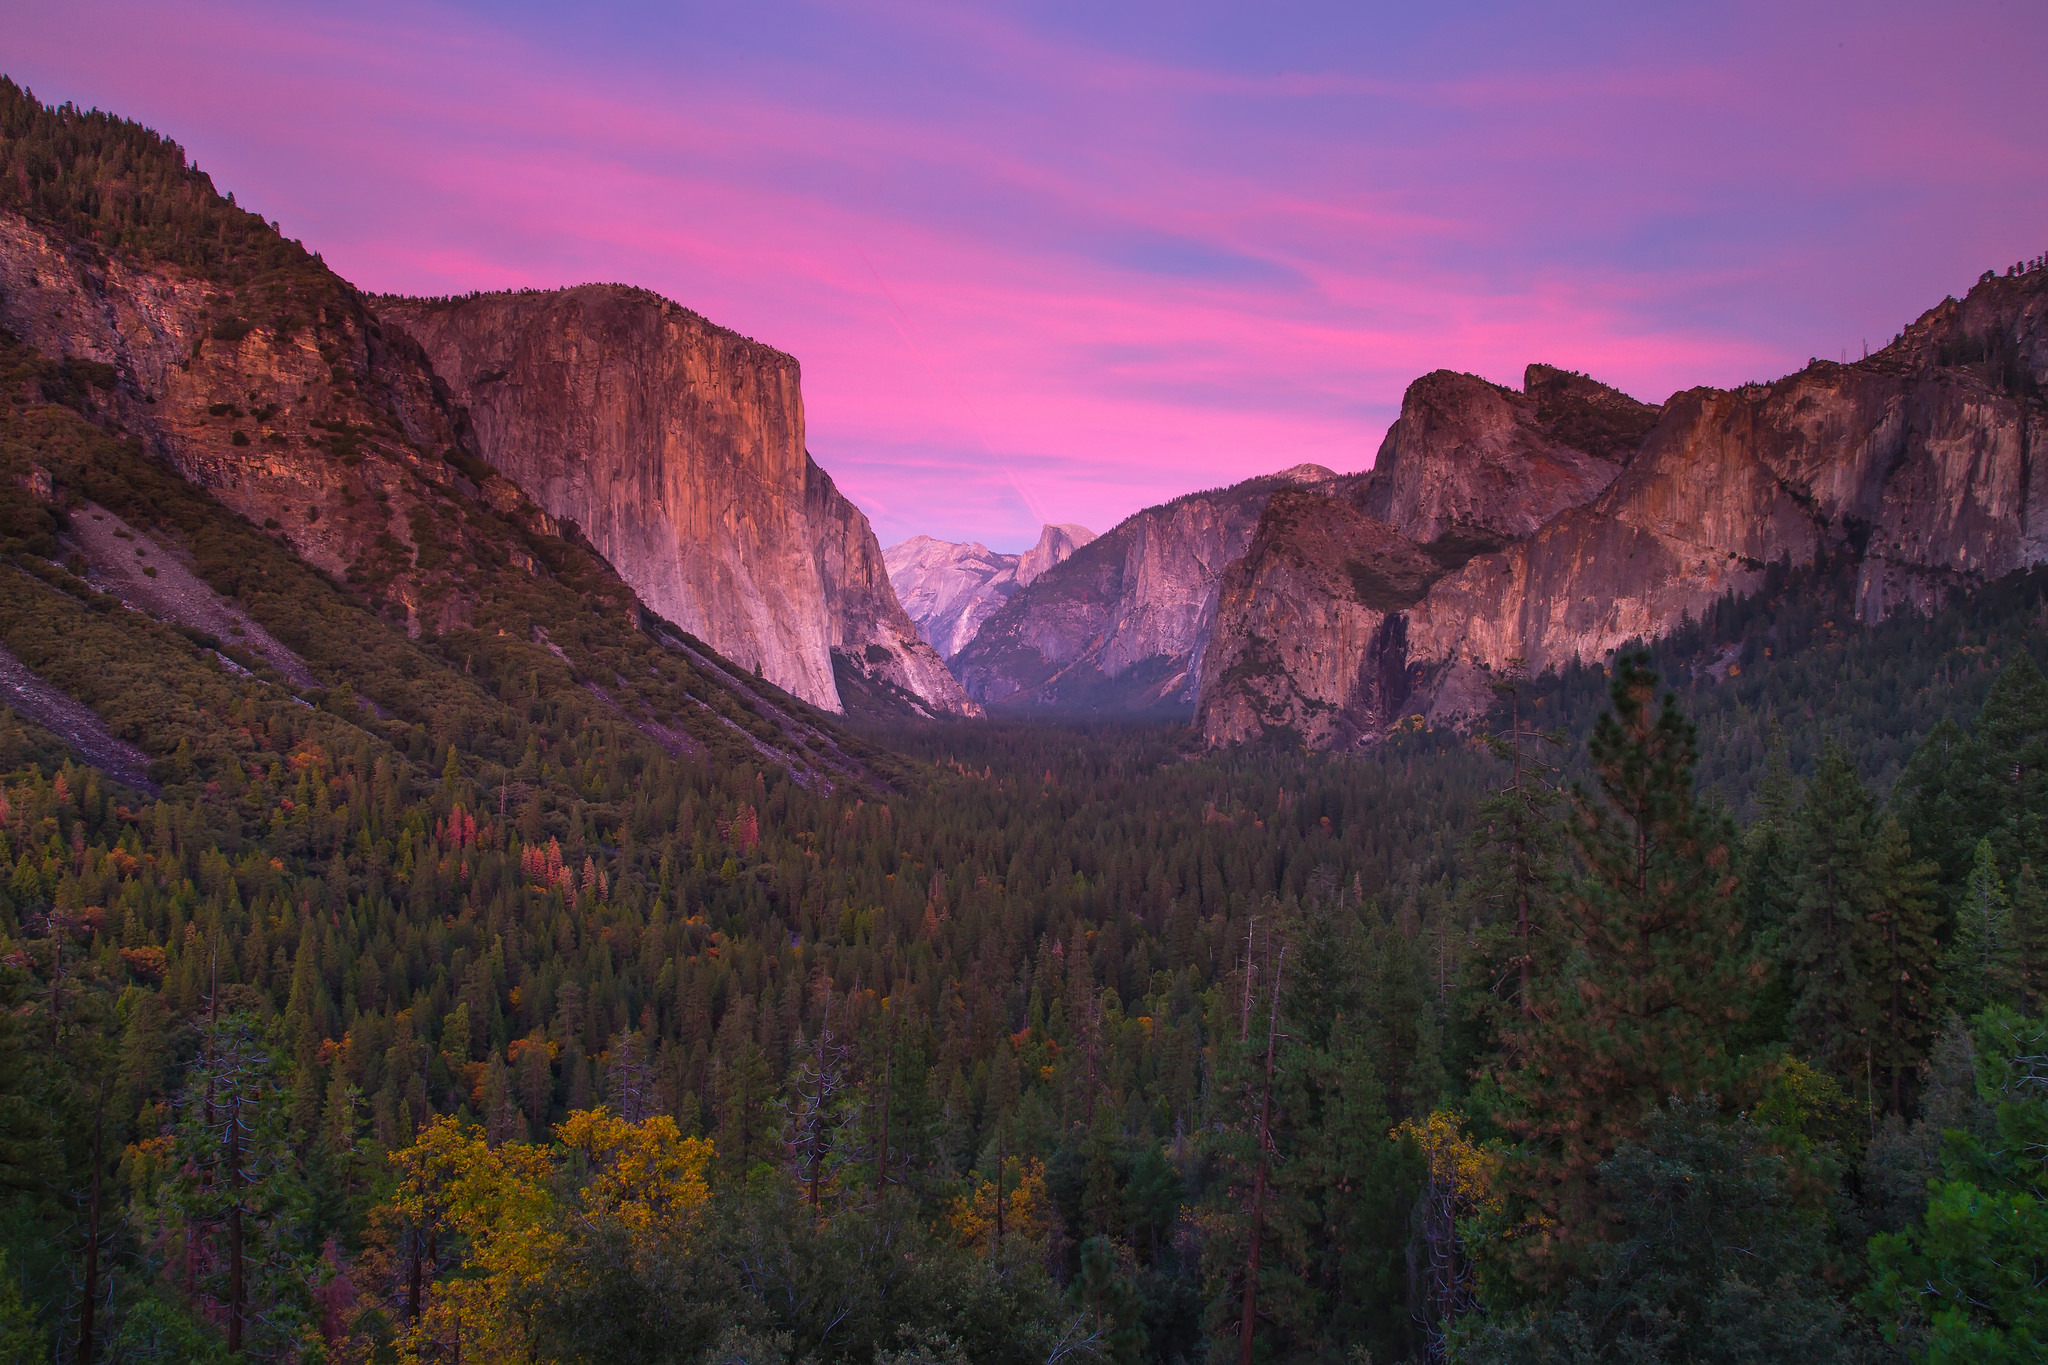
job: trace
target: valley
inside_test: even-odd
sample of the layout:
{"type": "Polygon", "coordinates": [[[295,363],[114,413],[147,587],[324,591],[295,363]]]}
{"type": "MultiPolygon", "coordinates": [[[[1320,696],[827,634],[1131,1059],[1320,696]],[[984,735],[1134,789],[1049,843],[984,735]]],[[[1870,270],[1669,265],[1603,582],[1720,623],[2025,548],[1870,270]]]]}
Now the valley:
{"type": "Polygon", "coordinates": [[[604,284],[430,298],[366,294],[216,186],[164,135],[0,82],[0,1310],[0,1354],[61,1361],[671,1361],[702,1365],[1202,1362],[2025,1359],[2042,1332],[2038,1267],[2048,902],[2048,499],[2036,455],[2048,421],[2048,267],[1987,274],[1863,360],[1645,403],[1587,376],[1532,363],[1518,390],[1443,369],[1416,378],[1369,469],[1303,465],[1146,507],[1104,531],[1049,523],[1022,554],[916,536],[888,548],[810,450],[798,360],[647,290],[604,284]]]}

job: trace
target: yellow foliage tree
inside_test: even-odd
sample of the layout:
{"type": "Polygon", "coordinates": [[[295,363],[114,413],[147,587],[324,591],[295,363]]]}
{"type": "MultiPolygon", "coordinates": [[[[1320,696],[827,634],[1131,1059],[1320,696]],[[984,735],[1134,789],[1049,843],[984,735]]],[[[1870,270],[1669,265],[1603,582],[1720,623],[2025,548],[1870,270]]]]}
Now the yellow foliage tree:
{"type": "Polygon", "coordinates": [[[1436,1109],[1421,1119],[1406,1119],[1391,1132],[1392,1139],[1413,1141],[1424,1156],[1426,1166],[1422,1202],[1422,1241],[1425,1254],[1424,1285],[1427,1342],[1431,1360],[1443,1360],[1447,1330],[1453,1321],[1474,1306],[1474,1268],[1464,1243],[1463,1226],[1479,1214],[1497,1215],[1504,1206],[1497,1177],[1501,1161],[1498,1152],[1474,1142],[1464,1130],[1461,1114],[1436,1109]]]}
{"type": "Polygon", "coordinates": [[[988,1252],[998,1249],[999,1243],[1014,1239],[1021,1245],[1042,1246],[1050,1225],[1042,1161],[1011,1159],[1002,1172],[1000,1239],[996,1181],[983,1178],[973,1190],[954,1199],[948,1207],[947,1222],[956,1243],[964,1248],[988,1252]]]}
{"type": "Polygon", "coordinates": [[[456,1352],[480,1365],[521,1359],[518,1344],[524,1336],[513,1316],[519,1291],[540,1278],[560,1245],[552,1186],[553,1167],[545,1149],[517,1142],[491,1147],[480,1129],[443,1116],[423,1130],[412,1145],[392,1155],[400,1177],[391,1202],[416,1241],[407,1319],[398,1343],[402,1361],[440,1360],[456,1352]],[[422,1262],[429,1274],[442,1254],[453,1260],[452,1269],[422,1286],[422,1262]]]}
{"type": "Polygon", "coordinates": [[[519,1315],[566,1246],[564,1198],[573,1197],[577,1212],[593,1221],[617,1220],[639,1240],[653,1236],[673,1240],[710,1197],[704,1174],[713,1154],[709,1141],[682,1138],[672,1119],[660,1115],[633,1125],[603,1109],[573,1112],[556,1130],[557,1147],[507,1141],[492,1148],[481,1129],[444,1116],[421,1132],[413,1144],[391,1156],[400,1176],[388,1210],[411,1233],[412,1263],[400,1310],[399,1357],[405,1363],[458,1358],[484,1365],[525,1361],[529,1326],[519,1315]]]}
{"type": "Polygon", "coordinates": [[[659,1114],[634,1125],[605,1109],[572,1112],[556,1131],[559,1142],[586,1162],[588,1177],[580,1195],[586,1212],[595,1217],[614,1217],[638,1236],[658,1230],[668,1237],[710,1198],[705,1173],[713,1154],[713,1143],[701,1138],[684,1138],[671,1117],[659,1114]]]}

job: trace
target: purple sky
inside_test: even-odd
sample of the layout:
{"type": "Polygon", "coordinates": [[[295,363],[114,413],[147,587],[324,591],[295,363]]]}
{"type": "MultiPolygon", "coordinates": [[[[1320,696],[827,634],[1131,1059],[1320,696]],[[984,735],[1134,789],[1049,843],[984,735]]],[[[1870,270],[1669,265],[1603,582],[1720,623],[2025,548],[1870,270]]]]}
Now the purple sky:
{"type": "Polygon", "coordinates": [[[651,287],[802,360],[811,450],[871,516],[885,544],[918,532],[1021,549],[1043,518],[1106,527],[1143,504],[1308,460],[1349,471],[1367,466],[1412,377],[1447,366],[1515,385],[1531,359],[1583,369],[1653,401],[1691,384],[1742,382],[1883,343],[1922,309],[2048,244],[2048,5],[1993,2],[1547,5],[1306,3],[693,5],[339,4],[15,0],[0,63],[47,100],[97,105],[143,120],[181,141],[214,178],[365,289],[429,293],[613,279],[651,287]]]}

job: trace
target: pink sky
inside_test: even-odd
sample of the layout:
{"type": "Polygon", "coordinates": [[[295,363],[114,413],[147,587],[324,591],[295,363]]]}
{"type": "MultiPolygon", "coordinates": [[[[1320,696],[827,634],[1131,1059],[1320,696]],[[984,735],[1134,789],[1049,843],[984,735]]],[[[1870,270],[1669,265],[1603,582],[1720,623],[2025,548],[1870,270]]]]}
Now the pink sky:
{"type": "Polygon", "coordinates": [[[5,70],[48,100],[100,105],[175,136],[215,179],[366,290],[429,293],[616,280],[650,287],[802,360],[811,450],[891,541],[919,532],[1021,549],[1043,518],[1106,527],[1144,504],[1309,460],[1347,471],[1367,467],[1410,379],[1443,366],[1514,384],[1530,359],[1582,369],[1653,401],[1685,386],[1773,377],[1817,355],[1857,354],[1978,275],[2048,248],[2048,7],[1989,3],[1648,6],[1359,6],[622,5],[576,11],[512,4],[338,6],[78,0],[10,15],[5,70]]]}

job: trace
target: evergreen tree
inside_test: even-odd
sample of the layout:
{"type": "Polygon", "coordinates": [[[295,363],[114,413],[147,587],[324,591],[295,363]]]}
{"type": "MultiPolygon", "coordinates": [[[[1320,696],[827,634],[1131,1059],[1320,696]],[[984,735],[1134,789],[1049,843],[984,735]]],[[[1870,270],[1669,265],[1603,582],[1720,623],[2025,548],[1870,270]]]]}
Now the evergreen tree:
{"type": "Polygon", "coordinates": [[[1474,832],[1467,845],[1459,902],[1471,920],[1487,929],[1475,958],[1485,972],[1486,988],[1498,1008],[1525,1015],[1532,1011],[1531,983],[1535,975],[1553,965],[1556,896],[1564,843],[1558,816],[1561,797],[1553,784],[1555,767],[1544,759],[1544,747],[1563,744],[1562,733],[1529,730],[1521,714],[1522,679],[1519,668],[1495,687],[1509,707],[1507,730],[1486,737],[1494,756],[1510,766],[1506,779],[1477,806],[1474,832]]]}
{"type": "Polygon", "coordinates": [[[773,1110],[772,1078],[766,1057],[752,1037],[738,1043],[729,1061],[722,1062],[715,1072],[717,1113],[714,1146],[721,1168],[731,1176],[743,1176],[757,1163],[769,1160],[779,1133],[773,1110]]]}
{"type": "Polygon", "coordinates": [[[1750,1018],[1731,1033],[1731,1044],[1758,1051],[1782,1044],[1788,1036],[1792,994],[1787,943],[1796,906],[1795,878],[1798,871],[1794,840],[1801,791],[1791,769],[1783,732],[1773,722],[1768,742],[1765,772],[1754,797],[1756,817],[1744,833],[1741,852],[1742,898],[1749,951],[1774,968],[1766,973],[1756,993],[1750,1018]]]}
{"type": "Polygon", "coordinates": [[[1874,1020],[1871,1065],[1888,1080],[1890,1110],[1904,1112],[1906,1083],[1926,1056],[1936,1026],[1936,980],[1940,949],[1937,938],[1936,863],[1915,859],[1906,830],[1896,819],[1887,819],[1879,829],[1873,853],[1871,876],[1874,891],[1869,918],[1873,940],[1869,958],[1867,1011],[1874,1020]]]}
{"type": "Polygon", "coordinates": [[[1534,983],[1536,1007],[1528,1019],[1506,1023],[1496,1073],[1504,1124],[1523,1141],[1534,1160],[1538,1205],[1573,1209],[1572,1222],[1581,1237],[1594,1168],[1633,1135],[1666,1097],[1706,1094],[1732,1101],[1746,1084],[1752,1064],[1728,1050],[1729,1031],[1745,1017],[1760,973],[1745,954],[1731,824],[1723,812],[1696,800],[1696,734],[1669,694],[1657,706],[1658,680],[1641,655],[1617,658],[1610,687],[1610,711],[1602,716],[1588,745],[1597,791],[1575,785],[1570,835],[1583,869],[1562,891],[1560,920],[1569,945],[1555,973],[1534,983]]]}
{"type": "Polygon", "coordinates": [[[1496,1313],[1465,1320],[1453,1357],[1463,1365],[1620,1365],[1752,1365],[1756,1362],[1849,1363],[1854,1358],[1844,1333],[1844,1313],[1823,1276],[1826,1249],[1822,1226],[1795,1200],[1796,1176],[1766,1131],[1744,1117],[1725,1119],[1710,1098],[1681,1103],[1674,1098],[1598,1168],[1599,1192],[1613,1224],[1613,1239],[1593,1246],[1586,1272],[1575,1277],[1556,1302],[1524,1314],[1496,1313]]]}
{"type": "Polygon", "coordinates": [[[1970,790],[1976,786],[1981,765],[1979,745],[1962,727],[1946,717],[1935,726],[1914,753],[1894,789],[1891,806],[1907,828],[1913,849],[1936,862],[1942,887],[1960,887],[1969,875],[1976,844],[1986,830],[1970,790]]]}
{"type": "Polygon", "coordinates": [[[2003,668],[1986,697],[1972,728],[1982,768],[1965,790],[1975,806],[1976,827],[1994,834],[1996,850],[2004,867],[2016,868],[2022,860],[2048,863],[2048,683],[2030,653],[2023,649],[2003,668]]]}
{"type": "Polygon", "coordinates": [[[2012,938],[2018,994],[2015,1004],[2022,1014],[2041,1014],[2048,1001],[2048,890],[2042,887],[2031,862],[2022,862],[2012,888],[2011,904],[2012,938]]]}
{"type": "Polygon", "coordinates": [[[171,1161],[156,1201],[156,1214],[177,1242],[187,1292],[209,1306],[223,1323],[229,1353],[253,1349],[275,1350],[294,1341],[310,1309],[310,1270],[296,1232],[306,1213],[302,1175],[287,1140],[292,1095],[282,1081],[276,1053],[248,1014],[231,1013],[204,1024],[198,1056],[187,1074],[171,1161]]]}
{"type": "Polygon", "coordinates": [[[1955,932],[1943,959],[1943,989],[1948,1006],[1964,1016],[1971,1016],[1993,1003],[2014,1003],[2019,993],[2019,960],[2014,940],[2011,904],[2001,877],[1990,837],[1980,839],[1965,888],[1957,906],[1955,932]]]}
{"type": "Polygon", "coordinates": [[[1867,972],[1876,949],[1873,916],[1878,903],[1873,844],[1875,808],[1840,743],[1829,741],[1797,812],[1791,842],[1796,870],[1792,879],[1793,911],[1786,933],[1785,958],[1792,975],[1789,1022],[1794,1048],[1840,1078],[1860,1076],[1866,1068],[1875,1016],[1867,972]]]}

